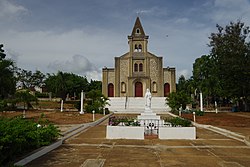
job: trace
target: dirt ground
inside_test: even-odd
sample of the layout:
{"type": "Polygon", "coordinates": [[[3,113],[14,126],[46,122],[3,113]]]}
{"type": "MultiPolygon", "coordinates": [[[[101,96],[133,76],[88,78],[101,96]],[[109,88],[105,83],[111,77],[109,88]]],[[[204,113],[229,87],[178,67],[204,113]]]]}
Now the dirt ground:
{"type": "MultiPolygon", "coordinates": [[[[218,113],[206,113],[202,116],[196,116],[196,122],[201,124],[205,124],[217,126],[223,126],[242,127],[250,127],[250,112],[222,112],[218,113]]],[[[182,117],[186,118],[193,121],[193,114],[182,114],[182,117]]]]}
{"type": "MultiPolygon", "coordinates": [[[[75,167],[80,167],[95,166],[92,164],[101,164],[105,167],[116,166],[134,167],[143,166],[157,167],[178,166],[190,166],[194,167],[198,166],[239,167],[247,167],[250,163],[250,147],[244,143],[227,137],[205,129],[200,128],[196,128],[197,140],[161,140],[153,138],[142,140],[114,140],[106,139],[106,125],[108,124],[108,120],[99,125],[88,129],[88,130],[80,133],[65,141],[62,146],[39,158],[26,165],[28,167],[34,167],[38,166],[45,167],[66,167],[70,166],[75,167]]],[[[207,113],[203,116],[197,116],[195,120],[199,123],[212,125],[223,128],[245,135],[250,135],[250,113],[242,113],[225,112],[221,113],[207,113]]],[[[44,113],[46,118],[58,124],[65,125],[75,124],[92,121],[92,114],[77,115],[79,112],[41,112],[27,112],[27,117],[39,117],[43,113],[44,113]]],[[[3,115],[9,117],[22,114],[22,112],[15,112],[11,113],[0,113],[3,115]]],[[[183,117],[188,118],[192,120],[192,114],[183,114],[183,117]]]]}
{"type": "Polygon", "coordinates": [[[250,147],[243,143],[208,130],[197,128],[197,140],[162,140],[156,139],[134,140],[122,140],[124,139],[114,140],[106,139],[106,129],[107,121],[99,125],[91,128],[86,131],[75,136],[65,141],[63,145],[57,149],[36,160],[33,161],[26,166],[29,167],[34,167],[38,166],[43,167],[66,167],[70,166],[75,167],[85,167],[89,166],[94,167],[118,167],[165,167],[171,166],[178,167],[198,167],[202,166],[207,167],[247,167],[250,163],[250,147]]]}
{"type": "MultiPolygon", "coordinates": [[[[250,112],[221,112],[217,113],[206,113],[202,116],[196,116],[196,122],[202,124],[211,125],[222,128],[241,134],[245,136],[250,136],[250,112]]],[[[182,117],[193,121],[193,114],[182,114],[182,117]]]]}
{"type": "MultiPolygon", "coordinates": [[[[43,114],[43,118],[48,120],[54,124],[59,125],[76,124],[80,124],[90,122],[94,121],[93,120],[93,115],[89,113],[81,114],[78,113],[80,112],[64,111],[66,112],[55,111],[51,111],[35,110],[31,110],[29,111],[25,111],[25,118],[29,119],[33,119],[38,120],[43,114]]],[[[0,112],[0,116],[9,117],[9,118],[17,116],[23,116],[24,112],[22,111],[12,111],[10,112],[0,112]]],[[[102,115],[104,114],[95,114],[95,119],[99,119],[104,116],[102,115]]]]}

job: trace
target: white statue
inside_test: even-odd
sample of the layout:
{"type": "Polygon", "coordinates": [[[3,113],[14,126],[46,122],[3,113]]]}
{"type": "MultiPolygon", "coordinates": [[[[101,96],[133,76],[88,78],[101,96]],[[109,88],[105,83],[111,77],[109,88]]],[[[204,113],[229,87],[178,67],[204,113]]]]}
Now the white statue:
{"type": "Polygon", "coordinates": [[[151,109],[151,100],[152,96],[149,89],[147,88],[145,95],[146,104],[145,105],[146,107],[145,108],[151,109]]]}

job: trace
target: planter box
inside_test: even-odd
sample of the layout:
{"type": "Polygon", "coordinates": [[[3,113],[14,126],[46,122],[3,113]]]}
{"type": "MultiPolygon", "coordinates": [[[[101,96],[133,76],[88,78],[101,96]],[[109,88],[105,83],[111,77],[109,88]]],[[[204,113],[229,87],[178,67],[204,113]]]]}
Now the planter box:
{"type": "Polygon", "coordinates": [[[188,139],[192,140],[196,139],[196,128],[194,127],[159,127],[159,139],[188,139]]]}
{"type": "Polygon", "coordinates": [[[106,138],[109,139],[139,139],[143,140],[144,138],[144,127],[123,126],[107,126],[106,131],[106,138]]]}

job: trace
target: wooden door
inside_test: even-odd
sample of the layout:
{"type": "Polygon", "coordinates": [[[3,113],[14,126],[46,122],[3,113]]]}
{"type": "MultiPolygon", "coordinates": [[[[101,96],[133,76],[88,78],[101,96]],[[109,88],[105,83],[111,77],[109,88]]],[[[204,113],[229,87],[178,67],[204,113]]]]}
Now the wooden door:
{"type": "Polygon", "coordinates": [[[143,97],[143,86],[141,82],[136,82],[135,85],[135,97],[143,97]]]}
{"type": "Polygon", "coordinates": [[[114,86],[111,82],[109,85],[108,83],[108,97],[114,97],[114,86]]]}
{"type": "Polygon", "coordinates": [[[168,96],[170,92],[170,87],[169,83],[165,83],[164,86],[164,97],[168,96]]]}

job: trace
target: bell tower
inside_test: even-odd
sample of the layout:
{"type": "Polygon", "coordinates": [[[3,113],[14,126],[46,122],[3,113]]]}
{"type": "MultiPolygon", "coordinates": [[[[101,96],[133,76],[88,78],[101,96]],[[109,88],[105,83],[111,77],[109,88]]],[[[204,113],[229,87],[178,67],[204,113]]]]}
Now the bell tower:
{"type": "Polygon", "coordinates": [[[128,42],[130,50],[130,53],[139,52],[146,53],[147,51],[148,36],[146,36],[140,21],[139,17],[137,17],[131,34],[132,35],[128,36],[128,42]]]}
{"type": "Polygon", "coordinates": [[[131,34],[127,36],[128,38],[128,43],[129,47],[128,52],[118,57],[115,57],[115,68],[103,68],[103,74],[102,91],[105,96],[110,97],[142,97],[145,95],[146,89],[149,89],[153,97],[162,97],[166,96],[171,92],[175,91],[175,68],[163,68],[163,57],[156,56],[148,50],[148,44],[149,36],[145,34],[145,32],[143,28],[139,17],[137,17],[133,26],[131,34]]]}

